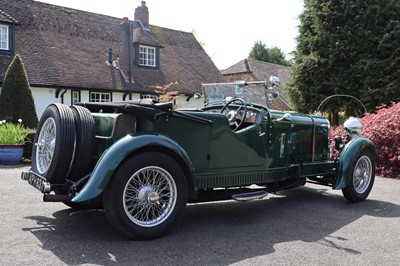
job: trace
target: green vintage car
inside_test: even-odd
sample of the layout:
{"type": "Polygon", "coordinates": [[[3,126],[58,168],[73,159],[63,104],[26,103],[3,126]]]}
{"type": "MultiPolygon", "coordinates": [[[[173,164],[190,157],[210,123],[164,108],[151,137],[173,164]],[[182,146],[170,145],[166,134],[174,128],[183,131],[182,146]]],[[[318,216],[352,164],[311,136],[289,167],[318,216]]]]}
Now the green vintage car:
{"type": "Polygon", "coordinates": [[[268,82],[240,82],[217,84],[203,84],[204,107],[197,109],[174,109],[173,103],[146,99],[134,101],[98,103],[82,103],[70,107],[57,103],[49,105],[41,117],[34,142],[32,168],[22,174],[22,178],[44,193],[44,201],[63,202],[72,208],[85,208],[100,207],[104,209],[111,224],[117,231],[132,239],[149,239],[159,237],[171,229],[181,216],[188,203],[234,199],[240,202],[264,198],[268,193],[302,186],[309,182],[330,186],[334,189],[341,189],[345,198],[353,203],[367,199],[374,182],[376,149],[371,141],[360,136],[361,123],[356,118],[345,122],[346,138],[336,137],[331,148],[329,121],[321,116],[273,111],[267,106],[275,95],[276,77],[268,82]]]}

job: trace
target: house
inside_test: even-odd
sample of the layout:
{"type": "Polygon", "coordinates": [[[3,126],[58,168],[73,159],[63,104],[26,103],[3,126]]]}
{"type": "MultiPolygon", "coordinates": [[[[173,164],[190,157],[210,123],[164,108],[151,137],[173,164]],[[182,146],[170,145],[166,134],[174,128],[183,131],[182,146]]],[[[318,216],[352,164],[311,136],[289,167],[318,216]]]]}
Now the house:
{"type": "Polygon", "coordinates": [[[149,24],[149,11],[144,0],[134,11],[134,20],[130,20],[126,17],[122,19],[49,4],[31,0],[0,0],[0,88],[6,70],[16,52],[21,56],[25,66],[35,102],[38,116],[40,117],[47,105],[54,102],[58,102],[70,105],[80,102],[121,101],[142,98],[157,97],[157,90],[168,87],[170,91],[178,91],[186,96],[179,99],[184,102],[196,93],[201,91],[201,83],[216,82],[223,82],[223,76],[206,53],[193,34],[152,25],[149,24]]]}
{"type": "Polygon", "coordinates": [[[293,110],[293,109],[288,96],[283,89],[288,81],[290,77],[289,68],[285,66],[274,64],[256,60],[245,59],[222,71],[221,72],[223,75],[226,82],[232,82],[237,80],[254,81],[260,81],[269,80],[270,76],[276,76],[280,78],[280,85],[275,89],[279,92],[279,97],[272,102],[272,108],[274,109],[286,111],[293,110]]]}

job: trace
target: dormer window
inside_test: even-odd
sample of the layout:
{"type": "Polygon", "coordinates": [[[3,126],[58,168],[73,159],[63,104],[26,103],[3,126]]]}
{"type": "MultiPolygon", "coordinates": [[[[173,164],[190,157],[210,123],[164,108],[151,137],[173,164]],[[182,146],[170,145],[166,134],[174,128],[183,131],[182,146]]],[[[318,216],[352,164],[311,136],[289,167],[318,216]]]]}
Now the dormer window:
{"type": "Polygon", "coordinates": [[[139,45],[139,65],[142,66],[152,67],[156,67],[156,48],[154,47],[149,46],[139,45]]]}
{"type": "Polygon", "coordinates": [[[8,25],[0,24],[0,50],[10,50],[9,43],[9,27],[8,25]]]}

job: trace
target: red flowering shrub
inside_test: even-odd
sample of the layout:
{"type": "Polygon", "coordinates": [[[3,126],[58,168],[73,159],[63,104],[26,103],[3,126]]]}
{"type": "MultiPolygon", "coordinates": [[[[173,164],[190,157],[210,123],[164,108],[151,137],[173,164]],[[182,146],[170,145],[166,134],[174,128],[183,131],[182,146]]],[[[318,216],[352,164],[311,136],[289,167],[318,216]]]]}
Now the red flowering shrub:
{"type": "Polygon", "coordinates": [[[388,177],[400,178],[400,103],[393,103],[389,106],[383,105],[378,107],[376,114],[369,113],[361,119],[364,129],[362,135],[370,139],[374,143],[378,150],[377,165],[377,174],[388,177]]]}
{"type": "MultiPolygon", "coordinates": [[[[390,106],[382,105],[378,107],[376,113],[369,113],[360,119],[363,125],[363,130],[362,135],[370,139],[375,145],[378,151],[378,156],[376,159],[376,173],[382,176],[396,178],[400,179],[400,103],[392,103],[390,106]]],[[[343,127],[342,126],[331,130],[331,136],[332,140],[335,135],[339,135],[343,137],[343,127]]]]}

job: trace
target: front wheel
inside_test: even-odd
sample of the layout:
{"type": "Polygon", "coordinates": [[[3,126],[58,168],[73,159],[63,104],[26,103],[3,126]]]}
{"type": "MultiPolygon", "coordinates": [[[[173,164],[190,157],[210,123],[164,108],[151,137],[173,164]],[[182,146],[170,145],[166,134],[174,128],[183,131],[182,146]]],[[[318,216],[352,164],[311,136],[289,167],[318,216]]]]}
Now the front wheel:
{"type": "Polygon", "coordinates": [[[352,165],[352,169],[351,171],[352,175],[348,185],[342,190],[343,195],[348,201],[353,202],[359,202],[365,200],[368,196],[372,188],[374,182],[375,176],[375,157],[370,150],[363,150],[358,157],[356,161],[352,165]]]}
{"type": "Polygon", "coordinates": [[[180,218],[186,205],[188,192],[185,176],[179,164],[173,159],[165,154],[154,152],[147,152],[134,156],[125,161],[116,172],[104,193],[104,207],[108,218],[112,226],[129,238],[139,240],[159,237],[167,232],[180,218]]]}

